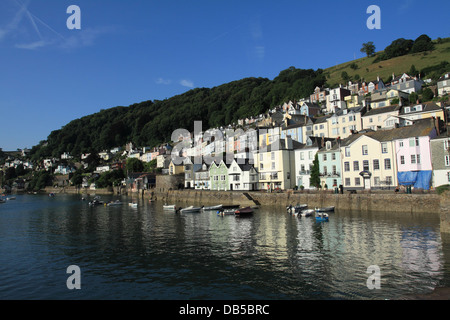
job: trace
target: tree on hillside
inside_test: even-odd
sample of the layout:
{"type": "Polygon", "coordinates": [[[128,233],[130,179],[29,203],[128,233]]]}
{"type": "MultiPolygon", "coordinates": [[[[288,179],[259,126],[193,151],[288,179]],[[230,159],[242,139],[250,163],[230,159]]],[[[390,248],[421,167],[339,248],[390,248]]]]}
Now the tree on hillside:
{"type": "Polygon", "coordinates": [[[140,172],[142,172],[144,169],[144,165],[142,161],[136,158],[128,158],[126,164],[126,168],[129,173],[140,172]]]}
{"type": "Polygon", "coordinates": [[[415,40],[413,45],[411,49],[411,53],[415,53],[420,52],[429,51],[434,49],[434,45],[430,37],[429,37],[425,34],[424,34],[420,36],[415,40]]]}
{"type": "Polygon", "coordinates": [[[415,41],[407,39],[401,38],[394,40],[390,45],[385,48],[384,53],[386,59],[390,59],[395,57],[402,56],[408,54],[413,46],[414,42],[415,41]]]}
{"type": "Polygon", "coordinates": [[[375,52],[375,46],[372,41],[365,43],[363,43],[363,46],[360,51],[364,53],[366,53],[367,57],[368,57],[372,56],[375,52]]]}

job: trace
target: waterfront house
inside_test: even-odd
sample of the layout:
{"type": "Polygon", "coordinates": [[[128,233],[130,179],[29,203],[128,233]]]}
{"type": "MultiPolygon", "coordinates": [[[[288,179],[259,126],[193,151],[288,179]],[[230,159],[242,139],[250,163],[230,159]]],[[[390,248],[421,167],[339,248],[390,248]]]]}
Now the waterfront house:
{"type": "Polygon", "coordinates": [[[329,141],[331,140],[325,142],[325,146],[320,148],[317,152],[320,166],[320,177],[321,185],[322,189],[327,188],[336,188],[342,185],[341,172],[341,166],[340,139],[337,139],[329,141]]]}
{"type": "Polygon", "coordinates": [[[366,189],[391,187],[397,185],[395,153],[391,138],[383,134],[385,131],[371,131],[351,135],[346,139],[341,142],[342,181],[345,189],[350,190],[361,190],[366,189]]]}
{"type": "Polygon", "coordinates": [[[221,191],[228,191],[230,186],[229,183],[228,168],[229,166],[224,162],[226,161],[222,160],[217,164],[216,162],[212,162],[209,168],[210,186],[210,190],[221,191]]]}
{"type": "Polygon", "coordinates": [[[314,188],[310,184],[310,174],[314,159],[316,154],[320,148],[324,147],[326,141],[331,141],[332,139],[321,137],[310,136],[306,138],[306,143],[300,145],[295,149],[294,154],[295,180],[295,185],[300,188],[301,187],[308,189],[314,188]]]}
{"type": "Polygon", "coordinates": [[[207,164],[203,162],[201,169],[196,171],[194,174],[195,176],[194,185],[195,183],[195,189],[198,190],[209,190],[210,188],[210,182],[209,169],[207,164]]]}
{"type": "Polygon", "coordinates": [[[387,131],[388,137],[393,143],[395,147],[395,152],[398,171],[398,184],[406,186],[414,186],[414,188],[424,189],[428,190],[431,186],[432,170],[430,140],[438,136],[438,132],[436,128],[434,119],[428,118],[415,121],[413,125],[387,131]]]}
{"type": "Polygon", "coordinates": [[[266,147],[259,150],[259,152],[254,156],[255,166],[259,174],[259,189],[272,191],[275,190],[281,190],[292,189],[295,185],[295,171],[294,150],[303,144],[293,140],[288,136],[284,139],[279,139],[273,142],[266,147]]]}
{"type": "Polygon", "coordinates": [[[257,190],[258,186],[258,173],[254,166],[247,161],[243,159],[234,159],[229,167],[228,172],[228,177],[230,185],[230,190],[246,190],[248,191],[257,190]]]}
{"type": "Polygon", "coordinates": [[[449,94],[450,92],[450,72],[446,72],[442,77],[438,79],[437,84],[438,94],[439,96],[443,96],[449,94]]]}
{"type": "Polygon", "coordinates": [[[439,186],[444,185],[450,184],[450,138],[448,134],[440,136],[435,137],[430,140],[431,150],[431,158],[433,170],[432,177],[432,187],[435,188],[439,186]]]}
{"type": "Polygon", "coordinates": [[[363,81],[360,86],[358,94],[361,95],[366,95],[373,92],[377,90],[381,90],[385,88],[386,87],[383,81],[378,77],[377,78],[377,79],[369,82],[363,81]]]}
{"type": "Polygon", "coordinates": [[[195,163],[195,161],[194,157],[187,157],[183,160],[185,179],[185,188],[187,189],[196,187],[195,186],[195,172],[202,169],[202,163],[195,163]]]}
{"type": "Polygon", "coordinates": [[[169,175],[174,175],[183,174],[184,172],[184,164],[175,164],[173,160],[171,160],[169,164],[168,171],[169,175]]]}
{"type": "Polygon", "coordinates": [[[304,101],[300,103],[299,104],[299,114],[302,115],[306,116],[311,117],[315,116],[321,113],[321,108],[319,104],[312,102],[308,102],[304,101]]]}

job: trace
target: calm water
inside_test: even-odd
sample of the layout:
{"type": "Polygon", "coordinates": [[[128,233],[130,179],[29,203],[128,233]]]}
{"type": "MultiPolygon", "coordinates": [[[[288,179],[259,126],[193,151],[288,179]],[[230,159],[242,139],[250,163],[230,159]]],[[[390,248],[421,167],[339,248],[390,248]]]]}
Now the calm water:
{"type": "MultiPolygon", "coordinates": [[[[130,199],[122,198],[126,205],[118,207],[90,207],[76,195],[58,195],[54,198],[36,195],[18,195],[17,199],[0,205],[0,299],[183,299],[285,299],[395,299],[410,294],[425,294],[440,286],[450,286],[450,251],[439,231],[439,218],[437,214],[424,215],[337,212],[332,214],[328,223],[316,223],[314,219],[291,217],[283,209],[261,208],[251,218],[220,217],[213,212],[178,214],[163,212],[161,203],[140,202],[138,209],[127,206],[130,199]],[[68,290],[66,268],[75,264],[81,268],[81,290],[68,290]],[[372,265],[379,266],[381,274],[381,289],[368,290],[366,283],[370,275],[366,269],[372,265]]],[[[117,198],[103,196],[103,201],[117,198]]]]}

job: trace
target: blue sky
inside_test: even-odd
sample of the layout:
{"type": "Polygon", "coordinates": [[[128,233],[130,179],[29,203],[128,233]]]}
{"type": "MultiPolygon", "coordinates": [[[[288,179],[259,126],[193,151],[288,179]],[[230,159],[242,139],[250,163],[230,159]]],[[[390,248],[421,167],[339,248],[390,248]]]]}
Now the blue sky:
{"type": "Polygon", "coordinates": [[[46,139],[50,132],[60,128],[72,120],[115,106],[125,106],[146,100],[165,99],[197,87],[212,87],[247,77],[264,77],[272,79],[288,67],[322,69],[364,56],[360,51],[363,42],[373,41],[378,51],[382,50],[394,40],[401,37],[415,40],[420,34],[426,34],[433,38],[450,36],[448,18],[450,2],[446,0],[407,0],[311,1],[195,0],[189,1],[107,0],[0,0],[0,149],[11,150],[33,146],[46,139]],[[381,8],[381,30],[369,30],[365,24],[370,15],[365,12],[371,4],[381,8]],[[69,30],[65,24],[70,15],[66,11],[70,5],[77,5],[81,10],[81,30],[69,30]]]}

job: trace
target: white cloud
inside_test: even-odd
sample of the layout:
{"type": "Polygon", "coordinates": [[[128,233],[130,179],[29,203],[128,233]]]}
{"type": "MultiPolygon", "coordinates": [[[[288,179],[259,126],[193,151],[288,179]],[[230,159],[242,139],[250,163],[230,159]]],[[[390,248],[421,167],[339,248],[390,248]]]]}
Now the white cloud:
{"type": "Polygon", "coordinates": [[[160,78],[157,79],[156,82],[158,84],[168,85],[171,84],[172,81],[169,79],[165,79],[160,77],[160,78]]]}
{"type": "Polygon", "coordinates": [[[189,80],[184,79],[179,82],[180,84],[180,85],[191,88],[194,88],[194,84],[193,82],[189,80]]]}
{"type": "Polygon", "coordinates": [[[43,40],[39,40],[31,43],[23,44],[16,44],[15,47],[21,49],[33,50],[39,48],[46,46],[48,43],[43,40]]]}

